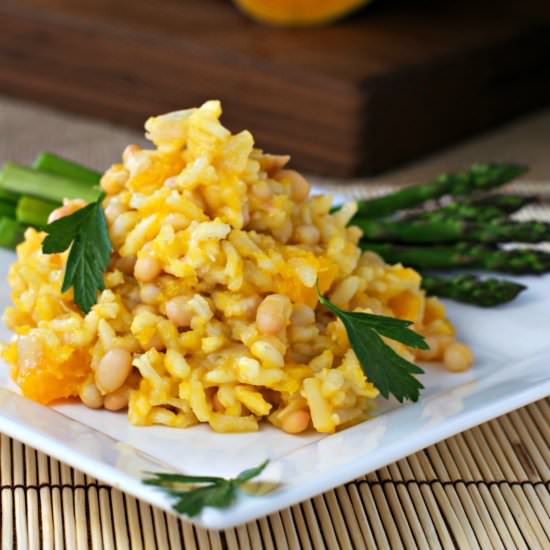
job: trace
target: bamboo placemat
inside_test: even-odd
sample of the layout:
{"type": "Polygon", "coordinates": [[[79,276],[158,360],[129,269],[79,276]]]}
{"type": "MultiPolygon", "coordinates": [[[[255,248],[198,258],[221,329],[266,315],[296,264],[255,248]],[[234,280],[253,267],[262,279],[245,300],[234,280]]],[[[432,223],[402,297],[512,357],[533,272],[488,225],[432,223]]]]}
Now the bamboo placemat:
{"type": "MultiPolygon", "coordinates": [[[[3,550],[15,548],[76,549],[187,549],[198,550],[269,549],[454,548],[550,549],[550,397],[463,433],[320,496],[244,526],[217,532],[200,529],[139,501],[4,435],[0,436],[0,532],[3,550]]],[[[0,161],[10,158],[28,163],[38,151],[47,148],[99,168],[115,161],[125,144],[141,140],[132,132],[6,99],[0,97],[0,161]]],[[[364,181],[353,182],[344,189],[333,181],[316,182],[327,188],[355,196],[382,192],[389,183],[425,179],[445,169],[462,167],[475,160],[520,160],[532,164],[531,181],[510,188],[516,191],[550,194],[550,188],[544,181],[550,173],[550,158],[546,151],[550,138],[550,112],[546,112],[404,170],[370,181],[379,185],[366,187],[364,181]]],[[[527,216],[549,217],[550,208],[526,210],[527,216]]]]}
{"type": "Polygon", "coordinates": [[[453,437],[359,479],[305,502],[243,526],[218,532],[198,528],[137,500],[4,435],[0,439],[1,525],[2,550],[15,548],[76,549],[191,549],[195,550],[384,548],[543,549],[550,548],[550,397],[453,437]]]}

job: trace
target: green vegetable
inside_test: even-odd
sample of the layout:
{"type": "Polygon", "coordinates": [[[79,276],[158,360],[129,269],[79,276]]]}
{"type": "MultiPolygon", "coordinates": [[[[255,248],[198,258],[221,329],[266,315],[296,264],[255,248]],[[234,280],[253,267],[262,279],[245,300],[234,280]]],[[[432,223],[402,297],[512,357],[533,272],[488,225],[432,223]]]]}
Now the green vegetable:
{"type": "Polygon", "coordinates": [[[538,274],[550,272],[550,253],[532,249],[519,249],[503,250],[487,245],[478,245],[470,243],[461,243],[445,246],[411,246],[386,243],[377,243],[362,241],[360,244],[363,249],[377,252],[387,263],[399,263],[422,270],[447,270],[457,268],[474,268],[518,274],[538,274]]]}
{"type": "Polygon", "coordinates": [[[84,166],[49,152],[41,152],[38,156],[33,164],[33,168],[37,170],[51,173],[89,184],[90,186],[98,185],[101,178],[100,173],[84,166]]]}
{"type": "Polygon", "coordinates": [[[527,171],[526,167],[514,164],[496,164],[474,164],[468,171],[440,175],[431,182],[419,185],[405,187],[393,193],[377,198],[358,202],[358,215],[371,218],[378,218],[385,217],[400,210],[416,207],[429,200],[436,199],[446,195],[458,196],[469,194],[476,191],[485,191],[499,186],[523,174],[527,171]]]}
{"type": "Polygon", "coordinates": [[[486,222],[505,217],[516,212],[525,206],[537,201],[538,197],[534,196],[499,194],[495,194],[473,199],[466,197],[459,202],[455,202],[451,203],[446,206],[405,217],[401,220],[402,222],[419,221],[438,222],[452,220],[457,220],[474,221],[478,223],[486,222]]]}
{"type": "Polygon", "coordinates": [[[203,476],[191,476],[179,474],[157,473],[151,473],[154,477],[144,480],[145,484],[161,487],[175,499],[173,509],[178,512],[193,517],[197,515],[206,507],[227,508],[233,503],[241,486],[260,474],[265,468],[269,461],[267,460],[260,465],[242,472],[236,478],[226,479],[221,477],[203,476]],[[194,488],[185,489],[185,485],[190,485],[194,488]]]}
{"type": "Polygon", "coordinates": [[[519,293],[526,289],[524,285],[510,281],[501,279],[493,278],[482,279],[474,275],[468,274],[458,274],[447,277],[442,277],[430,275],[423,275],[422,280],[422,286],[429,294],[452,299],[459,302],[472,304],[483,307],[494,307],[511,301],[516,298],[519,293]]]}
{"type": "Polygon", "coordinates": [[[406,222],[361,218],[352,220],[352,224],[358,226],[363,232],[363,239],[367,241],[406,243],[437,243],[467,241],[478,242],[513,242],[538,243],[550,240],[550,224],[536,221],[518,222],[500,218],[481,223],[454,219],[435,221],[414,221],[406,222]]]}
{"type": "Polygon", "coordinates": [[[413,323],[410,321],[365,313],[344,311],[332,303],[317,290],[320,302],[331,311],[343,322],[352,348],[356,355],[367,378],[380,392],[383,397],[388,398],[391,393],[400,402],[406,399],[417,401],[419,397],[419,392],[424,386],[412,375],[424,373],[422,369],[403,358],[384,342],[382,336],[395,340],[413,348],[429,349],[424,337],[409,328],[413,323]]]}
{"type": "Polygon", "coordinates": [[[47,221],[50,214],[53,210],[60,206],[59,203],[55,203],[50,201],[46,201],[35,197],[24,196],[19,199],[15,213],[16,219],[22,224],[40,227],[47,225],[47,221]]]}
{"type": "Polygon", "coordinates": [[[0,217],[0,247],[13,249],[20,241],[24,232],[24,227],[12,218],[4,217],[0,217]]]}
{"type": "Polygon", "coordinates": [[[14,192],[3,189],[1,186],[2,176],[3,178],[1,171],[0,174],[0,200],[4,202],[9,202],[15,204],[19,198],[19,194],[14,192]]]}
{"type": "Polygon", "coordinates": [[[8,201],[0,200],[0,217],[14,218],[15,216],[15,211],[16,207],[15,203],[8,201]]]}
{"type": "Polygon", "coordinates": [[[104,196],[100,196],[98,200],[77,211],[50,224],[43,229],[49,234],[43,242],[42,249],[45,254],[60,253],[71,247],[65,270],[62,293],[74,287],[74,303],[78,305],[84,313],[88,313],[97,300],[97,291],[105,289],[103,275],[109,263],[112,247],[104,214],[101,204],[104,196]]]}
{"type": "Polygon", "coordinates": [[[9,161],[4,164],[2,178],[0,184],[2,189],[26,195],[35,196],[39,198],[61,203],[65,198],[72,199],[82,199],[87,202],[91,202],[96,201],[101,194],[100,187],[92,187],[86,183],[61,176],[38,171],[34,169],[25,167],[13,162],[9,161]]]}

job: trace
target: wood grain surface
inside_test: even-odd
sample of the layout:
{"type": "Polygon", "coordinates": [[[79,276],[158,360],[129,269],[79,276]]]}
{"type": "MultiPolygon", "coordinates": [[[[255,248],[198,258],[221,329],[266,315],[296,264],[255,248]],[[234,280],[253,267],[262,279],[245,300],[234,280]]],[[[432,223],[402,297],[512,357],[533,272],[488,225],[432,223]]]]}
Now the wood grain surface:
{"type": "Polygon", "coordinates": [[[224,122],[233,129],[250,128],[261,147],[274,152],[291,152],[296,166],[321,174],[345,176],[384,170],[496,124],[549,101],[550,95],[550,10],[544,1],[526,0],[519,6],[509,0],[500,1],[498,8],[469,0],[460,2],[425,0],[414,2],[381,0],[356,16],[331,27],[312,29],[272,29],[255,24],[236,11],[228,0],[5,0],[0,5],[0,91],[139,128],[150,114],[196,105],[213,96],[224,100],[224,122]]]}

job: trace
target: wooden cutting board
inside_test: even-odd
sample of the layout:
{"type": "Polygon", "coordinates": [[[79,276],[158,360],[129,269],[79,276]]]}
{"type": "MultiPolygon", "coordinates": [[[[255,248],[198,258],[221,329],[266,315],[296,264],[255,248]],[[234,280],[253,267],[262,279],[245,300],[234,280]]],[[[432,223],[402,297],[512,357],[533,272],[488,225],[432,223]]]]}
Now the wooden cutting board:
{"type": "Polygon", "coordinates": [[[224,122],[233,129],[249,128],[257,138],[258,145],[272,152],[291,152],[295,166],[321,174],[344,176],[377,172],[410,160],[550,101],[550,9],[547,2],[531,0],[497,2],[427,0],[409,1],[382,0],[334,26],[315,29],[277,29],[260,26],[242,15],[226,0],[4,0],[0,5],[0,92],[141,128],[148,115],[196,105],[209,98],[222,98],[225,110],[224,122]]]}

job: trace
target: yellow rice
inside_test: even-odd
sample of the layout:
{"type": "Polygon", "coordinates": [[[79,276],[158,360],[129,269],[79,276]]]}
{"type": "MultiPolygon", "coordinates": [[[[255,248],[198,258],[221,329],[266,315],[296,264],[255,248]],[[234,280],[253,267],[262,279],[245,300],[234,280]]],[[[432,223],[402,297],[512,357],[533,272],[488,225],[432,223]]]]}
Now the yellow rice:
{"type": "MultiPolygon", "coordinates": [[[[17,335],[3,353],[12,367],[13,377],[25,395],[44,403],[63,398],[83,396],[83,387],[95,389],[97,366],[108,350],[121,349],[131,352],[133,369],[125,383],[116,391],[123,405],[128,401],[128,416],[131,424],[185,427],[206,421],[216,432],[256,431],[263,418],[280,428],[295,410],[309,413],[313,429],[327,433],[366,419],[378,392],[365,377],[340,322],[317,302],[315,283],[341,308],[395,316],[414,321],[416,330],[452,343],[454,331],[437,299],[424,297],[418,273],[400,265],[386,265],[377,255],[359,250],[360,230],[346,225],[356,209],[353,202],[331,215],[332,198],[327,195],[306,197],[298,174],[282,168],[286,158],[262,154],[247,130],[233,135],[220,124],[221,104],[210,100],[200,107],[150,118],[146,124],[147,136],[156,147],[150,151],[129,145],[120,164],[113,165],[104,175],[101,183],[107,194],[104,205],[115,252],[105,278],[106,289],[98,295],[98,303],[85,317],[72,302],[72,292],[59,293],[67,254],[43,255],[40,250],[44,234],[29,228],[8,276],[14,305],[6,310],[5,321],[17,335]],[[262,334],[256,322],[257,306],[269,295],[288,297],[284,328],[273,334],[262,334]],[[190,326],[182,328],[169,319],[165,303],[183,295],[192,312],[190,326]],[[162,269],[152,282],[138,282],[132,271],[136,260],[153,257],[162,269]]],[[[415,360],[414,351],[389,341],[402,356],[415,360]]],[[[101,403],[107,403],[108,395],[96,389],[101,403]]]]}

